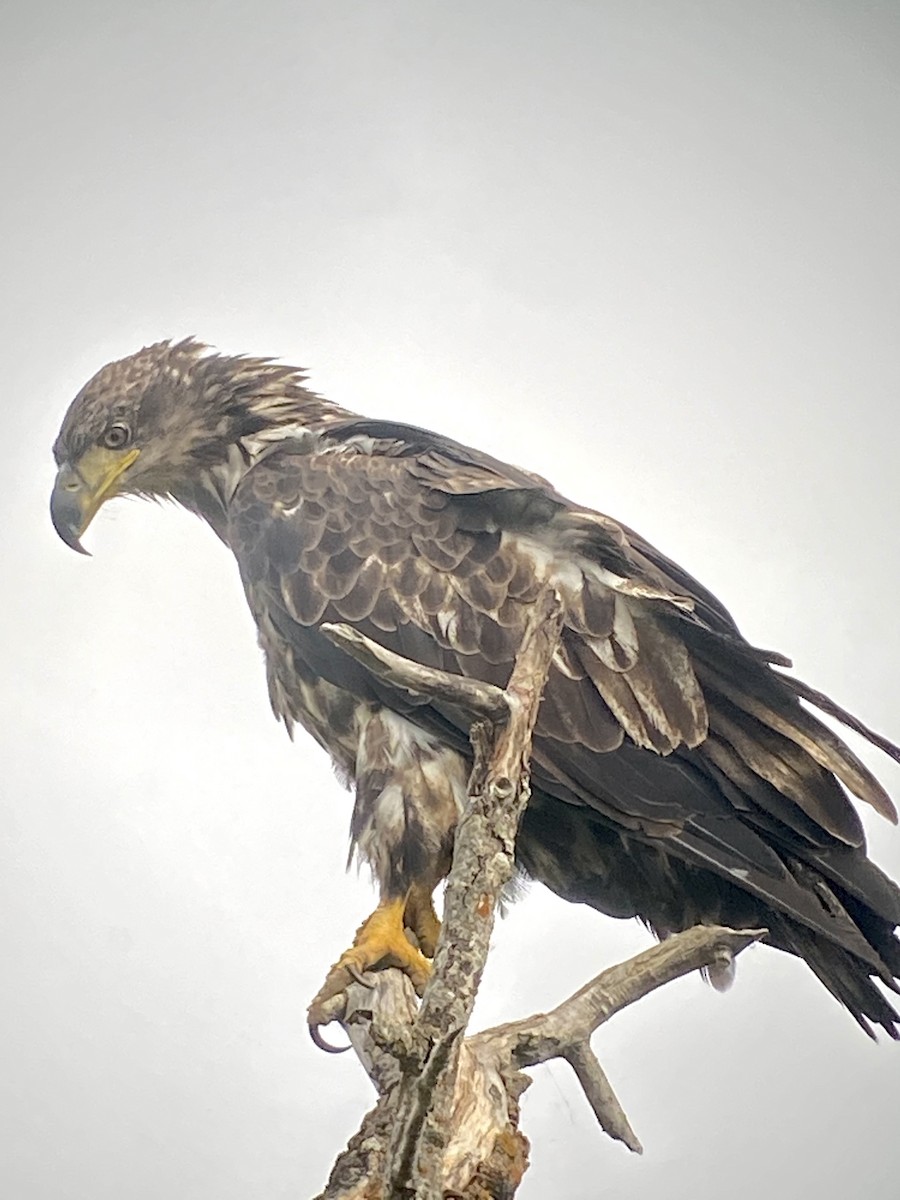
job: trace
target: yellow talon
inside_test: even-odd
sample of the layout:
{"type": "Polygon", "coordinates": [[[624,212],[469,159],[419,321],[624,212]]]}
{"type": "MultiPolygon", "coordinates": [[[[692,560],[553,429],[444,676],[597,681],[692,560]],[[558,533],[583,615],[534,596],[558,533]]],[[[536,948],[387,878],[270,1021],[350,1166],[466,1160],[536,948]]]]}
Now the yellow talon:
{"type": "MultiPolygon", "coordinates": [[[[397,967],[407,974],[418,994],[422,993],[431,971],[431,967],[424,954],[411,943],[404,930],[408,901],[407,897],[382,903],[359,927],[352,945],[331,968],[325,981],[309,1008],[308,1021],[313,1027],[326,1021],[321,1009],[326,1001],[343,991],[355,977],[374,967],[397,967]]],[[[422,945],[432,953],[439,925],[428,895],[424,906],[417,895],[415,911],[415,923],[410,926],[422,945]]]]}

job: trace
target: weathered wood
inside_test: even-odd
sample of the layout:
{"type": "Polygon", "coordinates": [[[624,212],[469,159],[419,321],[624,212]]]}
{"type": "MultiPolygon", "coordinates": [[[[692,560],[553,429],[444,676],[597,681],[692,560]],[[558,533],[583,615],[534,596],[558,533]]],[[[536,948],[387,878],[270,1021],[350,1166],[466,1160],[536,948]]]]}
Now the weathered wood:
{"type": "Polygon", "coordinates": [[[601,1065],[587,1042],[580,1042],[566,1049],[562,1055],[572,1067],[586,1097],[601,1127],[611,1138],[621,1141],[632,1151],[639,1154],[643,1153],[643,1149],[601,1065]]]}
{"type": "Polygon", "coordinates": [[[348,624],[323,623],[319,630],[334,643],[384,680],[417,696],[445,701],[457,706],[472,720],[484,720],[502,724],[508,717],[508,704],[504,690],[489,683],[445,672],[413,662],[374,642],[348,624]]]}
{"type": "Polygon", "coordinates": [[[419,694],[437,694],[471,716],[474,759],[467,810],[458,827],[433,973],[419,1006],[408,978],[394,968],[373,974],[371,986],[356,983],[327,1002],[327,1015],[340,1021],[378,1093],[378,1102],[337,1160],[320,1200],[493,1200],[512,1198],[527,1168],[529,1143],[518,1127],[518,1098],[531,1081],[522,1070],[553,1058],[564,1058],[572,1067],[602,1129],[639,1154],[642,1148],[590,1044],[591,1033],[622,1008],[681,975],[731,958],[766,932],[695,927],[601,973],[553,1010],[465,1037],[486,959],[498,900],[513,874],[516,832],[529,796],[529,759],[532,731],[562,621],[558,597],[549,589],[537,602],[506,691],[410,663],[344,626],[327,627],[328,636],[382,677],[419,694]]]}
{"type": "Polygon", "coordinates": [[[514,873],[515,837],[530,795],[529,762],[531,739],[543,689],[561,631],[562,609],[558,596],[548,588],[534,605],[504,697],[509,719],[501,726],[474,725],[472,738],[475,755],[467,810],[456,832],[453,861],[444,900],[444,922],[435,955],[434,972],[426,988],[414,1031],[421,1048],[416,1070],[406,1070],[399,1086],[397,1121],[390,1151],[386,1182],[389,1196],[406,1194],[419,1200],[439,1200],[443,1194],[444,1156],[450,1136],[459,1050],[474,1004],[487,956],[498,900],[514,873]]]}
{"type": "MultiPolygon", "coordinates": [[[[629,1004],[682,975],[721,961],[723,952],[734,956],[763,936],[765,930],[737,931],[721,927],[699,926],[676,935],[624,962],[605,970],[554,1009],[477,1033],[461,1042],[452,1107],[448,1120],[449,1138],[443,1162],[442,1194],[473,1200],[507,1199],[514,1194],[528,1163],[528,1141],[518,1128],[518,1098],[531,1081],[522,1070],[559,1057],[566,1060],[572,1067],[603,1130],[639,1154],[641,1145],[589,1044],[590,1033],[629,1004]]],[[[396,1112],[397,1078],[412,1052],[416,1002],[410,982],[397,970],[381,971],[372,990],[353,985],[348,992],[343,1023],[383,1098],[337,1161],[327,1188],[317,1200],[380,1200],[415,1195],[408,1190],[388,1191],[384,1181],[396,1112]]]]}
{"type": "Polygon", "coordinates": [[[697,926],[675,935],[622,963],[606,969],[549,1013],[541,1013],[491,1030],[479,1036],[502,1039],[513,1063],[521,1069],[561,1055],[564,1049],[586,1042],[595,1030],[623,1008],[635,1002],[657,988],[695,970],[721,964],[723,952],[733,957],[765,935],[766,929],[737,930],[716,926],[697,926]]]}

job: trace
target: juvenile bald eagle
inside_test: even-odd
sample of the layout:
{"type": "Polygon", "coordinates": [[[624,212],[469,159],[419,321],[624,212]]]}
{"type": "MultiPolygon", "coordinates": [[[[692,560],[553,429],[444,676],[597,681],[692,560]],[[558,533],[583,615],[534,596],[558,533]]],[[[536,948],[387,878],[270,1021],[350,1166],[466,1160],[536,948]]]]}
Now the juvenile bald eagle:
{"type": "Polygon", "coordinates": [[[566,623],[539,714],[533,756],[533,793],[516,848],[522,869],[561,895],[617,917],[641,917],[659,937],[699,922],[769,929],[768,942],[803,959],[869,1034],[874,1024],[898,1038],[898,1016],[873,980],[893,988],[900,971],[900,891],[866,856],[863,828],[844,788],[896,822],[890,798],[848,747],[800,701],[831,715],[900,761],[900,751],[825,697],[776,668],[790,664],[747,644],[725,608],[693,578],[624,525],[569,501],[538,477],[424,429],[360,417],[307,390],[302,372],[267,359],[222,356],[190,340],[159,343],[102,368],[73,400],[54,448],[59,469],[50,507],[56,531],[73,549],[102,502],[121,494],[171,497],[206,520],[235,555],[266,659],[271,706],[289,728],[298,722],[324,747],[355,790],[351,840],[377,881],[381,902],[331,974],[310,1015],[354,973],[387,961],[403,966],[421,987],[438,928],[430,897],[448,870],[455,826],[466,798],[469,752],[465,715],[442,702],[394,689],[336,647],[319,629],[324,622],[347,622],[378,643],[420,663],[502,685],[507,681],[531,604],[549,580],[563,599],[566,623]],[[404,936],[404,925],[416,932],[419,950],[404,936]]]}

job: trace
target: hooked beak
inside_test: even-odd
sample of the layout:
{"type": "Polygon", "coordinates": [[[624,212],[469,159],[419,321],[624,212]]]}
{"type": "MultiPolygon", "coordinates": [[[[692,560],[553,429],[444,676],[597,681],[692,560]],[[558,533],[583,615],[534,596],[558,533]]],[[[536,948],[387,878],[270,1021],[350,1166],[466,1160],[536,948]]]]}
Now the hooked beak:
{"type": "Polygon", "coordinates": [[[117,492],[116,483],[139,455],[139,449],[133,447],[123,451],[94,446],[74,465],[64,462],[59,468],[50,501],[51,520],[57,533],[66,545],[82,554],[88,554],[79,540],[103,502],[117,492]]]}

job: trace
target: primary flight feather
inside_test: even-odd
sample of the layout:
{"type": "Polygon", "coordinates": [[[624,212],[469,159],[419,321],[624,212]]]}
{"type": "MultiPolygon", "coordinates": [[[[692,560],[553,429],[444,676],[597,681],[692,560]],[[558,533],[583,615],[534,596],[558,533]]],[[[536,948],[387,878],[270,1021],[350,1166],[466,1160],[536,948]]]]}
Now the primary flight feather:
{"type": "Polygon", "coordinates": [[[568,500],[542,479],[427,430],[358,416],[308,391],[302,371],[266,359],[222,356],[190,340],[159,343],[101,369],[72,401],[53,451],[59,468],[50,508],[56,531],[73,549],[102,502],[121,494],[172,497],[207,521],[234,553],[264,651],[272,706],[289,728],[298,722],[325,748],[356,793],[350,831],[356,851],[373,870],[381,902],[334,968],[309,1013],[315,1025],[323,1002],[360,971],[384,962],[402,966],[421,988],[439,928],[430,897],[447,872],[470,765],[466,715],[434,697],[412,696],[371,673],[321,633],[323,623],[344,622],[407,659],[504,686],[532,603],[548,582],[563,600],[566,622],[539,713],[533,753],[533,793],[516,846],[521,868],[562,896],[618,917],[641,917],[659,937],[700,922],[769,929],[768,943],[802,957],[866,1031],[878,1026],[898,1038],[898,1016],[875,980],[895,990],[900,970],[900,890],[867,858],[863,829],[848,792],[896,822],[894,805],[868,769],[807,705],[833,716],[900,761],[900,750],[820,694],[782,671],[787,661],[749,646],[722,605],[699,583],[627,527],[568,500]]]}

